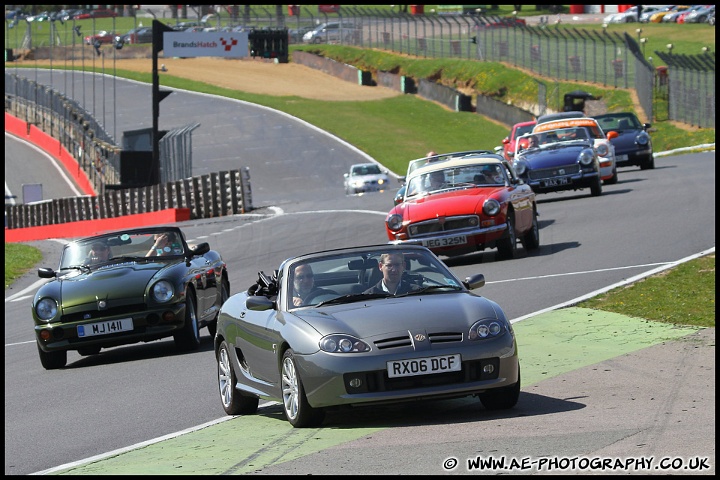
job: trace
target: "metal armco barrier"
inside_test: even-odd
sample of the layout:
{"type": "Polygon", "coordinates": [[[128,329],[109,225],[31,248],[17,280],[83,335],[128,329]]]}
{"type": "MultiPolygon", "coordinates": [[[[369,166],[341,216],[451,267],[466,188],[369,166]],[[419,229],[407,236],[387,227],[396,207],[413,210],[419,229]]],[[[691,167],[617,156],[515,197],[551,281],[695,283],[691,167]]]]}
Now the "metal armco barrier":
{"type": "Polygon", "coordinates": [[[11,229],[43,226],[77,221],[113,218],[127,215],[147,213],[174,208],[189,208],[192,219],[209,218],[245,213],[253,209],[250,182],[249,168],[245,167],[241,169],[221,172],[145,187],[108,191],[102,195],[64,198],[45,201],[32,204],[5,205],[6,228],[11,229]]]}

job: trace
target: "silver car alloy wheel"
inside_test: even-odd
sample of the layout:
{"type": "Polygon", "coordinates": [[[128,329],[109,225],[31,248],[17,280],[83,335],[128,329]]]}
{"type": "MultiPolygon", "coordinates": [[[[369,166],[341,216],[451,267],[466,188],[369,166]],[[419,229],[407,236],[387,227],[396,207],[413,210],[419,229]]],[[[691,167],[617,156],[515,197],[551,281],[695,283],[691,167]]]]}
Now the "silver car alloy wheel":
{"type": "Polygon", "coordinates": [[[282,381],[282,391],[284,407],[287,416],[290,420],[297,418],[298,413],[299,393],[297,373],[293,362],[291,358],[285,358],[283,362],[282,381]]]}
{"type": "Polygon", "coordinates": [[[232,378],[232,371],[230,363],[230,359],[227,350],[222,347],[219,352],[218,365],[218,381],[219,389],[223,406],[227,408],[231,405],[233,398],[233,390],[234,388],[232,378]]]}

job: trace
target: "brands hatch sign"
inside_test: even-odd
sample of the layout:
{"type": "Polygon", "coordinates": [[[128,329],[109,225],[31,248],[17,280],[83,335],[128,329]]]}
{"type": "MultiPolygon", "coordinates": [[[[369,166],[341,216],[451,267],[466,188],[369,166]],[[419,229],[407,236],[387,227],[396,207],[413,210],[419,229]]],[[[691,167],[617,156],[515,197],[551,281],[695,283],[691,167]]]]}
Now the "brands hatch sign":
{"type": "Polygon", "coordinates": [[[249,56],[249,32],[164,32],[163,37],[163,45],[164,57],[210,57],[243,58],[249,56]]]}

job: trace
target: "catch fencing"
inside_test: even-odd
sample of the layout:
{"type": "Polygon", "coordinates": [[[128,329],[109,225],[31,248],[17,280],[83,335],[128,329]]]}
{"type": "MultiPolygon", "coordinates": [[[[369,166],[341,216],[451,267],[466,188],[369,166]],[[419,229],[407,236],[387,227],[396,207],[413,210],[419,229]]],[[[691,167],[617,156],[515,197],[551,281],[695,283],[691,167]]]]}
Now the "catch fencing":
{"type": "MultiPolygon", "coordinates": [[[[300,43],[305,30],[333,21],[341,22],[340,34],[333,43],[385,50],[428,58],[458,58],[506,63],[558,81],[589,82],[611,87],[634,90],[646,118],[650,121],[657,119],[656,106],[659,92],[669,99],[668,119],[705,127],[714,125],[714,110],[705,105],[715,105],[714,72],[714,53],[709,52],[696,56],[665,55],[655,52],[671,68],[655,67],[643,55],[635,39],[626,34],[577,28],[560,28],[549,24],[544,16],[539,25],[528,26],[522,18],[481,15],[447,15],[382,11],[373,7],[343,5],[334,15],[302,6],[293,12],[285,11],[283,6],[242,6],[227,6],[229,15],[214,15],[208,24],[218,29],[241,26],[246,29],[289,28],[289,43],[300,43]],[[703,108],[697,108],[696,100],[701,100],[703,108]]],[[[48,25],[54,42],[33,41],[31,28],[8,28],[10,24],[6,21],[5,43],[20,48],[33,48],[34,53],[39,55],[41,50],[67,62],[67,52],[70,48],[76,58],[75,45],[82,40],[73,30],[79,25],[73,20],[64,23],[52,22],[48,25]]],[[[160,16],[171,15],[165,23],[172,25],[181,23],[181,8],[162,10],[160,16]]],[[[544,112],[549,100],[542,93],[554,95],[555,91],[546,92],[538,81],[538,106],[544,112]]],[[[113,50],[113,59],[141,53],[140,48],[113,50]]],[[[197,13],[199,21],[207,6],[189,9],[183,5],[183,19],[191,11],[197,13]]],[[[93,46],[82,45],[80,53],[83,58],[94,55],[93,46]]],[[[136,27],[141,22],[135,9],[126,9],[124,16],[134,15],[136,27]]]]}
{"type": "MultiPolygon", "coordinates": [[[[50,136],[58,140],[65,149],[73,155],[80,167],[87,175],[96,192],[103,193],[108,185],[132,184],[136,186],[149,183],[137,178],[129,179],[124,175],[123,150],[127,152],[128,148],[123,149],[101,124],[76,101],[61,93],[27,78],[5,71],[5,110],[15,117],[37,127],[50,136]]],[[[161,133],[159,145],[159,182],[163,183],[190,177],[192,173],[192,141],[191,132],[201,124],[196,123],[161,133]]],[[[146,144],[151,145],[151,132],[148,131],[146,144]]]]}
{"type": "MultiPolygon", "coordinates": [[[[715,54],[710,52],[695,56],[669,55],[655,52],[670,68],[656,67],[645,58],[636,40],[627,34],[576,28],[558,28],[547,23],[531,26],[523,24],[521,19],[480,15],[432,15],[385,12],[373,8],[344,6],[338,14],[342,21],[351,26],[335,43],[367,48],[374,48],[426,58],[459,58],[473,60],[503,62],[557,81],[588,82],[610,87],[634,90],[645,116],[651,121],[656,119],[657,96],[664,91],[669,100],[668,119],[714,129],[715,81],[715,54]]],[[[291,17],[283,26],[299,30],[328,19],[312,17],[291,17]]],[[[538,109],[544,113],[548,104],[545,84],[538,81],[538,109]]],[[[276,18],[268,18],[269,23],[280,23],[276,18]]]]}
{"type": "Polygon", "coordinates": [[[5,111],[15,117],[36,127],[58,141],[67,151],[71,153],[92,184],[96,192],[103,192],[105,184],[120,183],[120,163],[121,149],[117,146],[115,141],[94,118],[75,100],[27,78],[5,71],[5,111]]]}
{"type": "Polygon", "coordinates": [[[666,70],[662,71],[663,77],[659,83],[665,90],[668,102],[668,118],[702,128],[715,128],[715,54],[707,52],[698,56],[676,55],[656,51],[655,54],[663,60],[668,66],[666,70]]]}

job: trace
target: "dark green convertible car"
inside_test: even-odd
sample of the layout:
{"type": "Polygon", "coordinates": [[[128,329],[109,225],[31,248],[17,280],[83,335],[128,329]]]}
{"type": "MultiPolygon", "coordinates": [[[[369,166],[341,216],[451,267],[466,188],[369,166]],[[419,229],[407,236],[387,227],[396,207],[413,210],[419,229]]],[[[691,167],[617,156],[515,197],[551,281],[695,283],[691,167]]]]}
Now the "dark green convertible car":
{"type": "Polygon", "coordinates": [[[218,311],[229,295],[230,289],[226,265],[219,253],[210,249],[208,242],[189,246],[182,231],[176,227],[150,227],[120,231],[81,239],[65,245],[58,269],[39,268],[38,276],[52,279],[38,290],[31,305],[39,356],[45,369],[63,368],[67,363],[67,350],[75,350],[82,356],[97,354],[104,348],[127,344],[151,341],[172,336],[177,347],[183,350],[194,350],[200,346],[199,329],[207,327],[211,336],[215,335],[218,311]]]}

